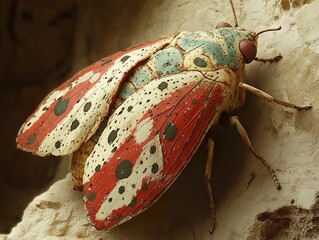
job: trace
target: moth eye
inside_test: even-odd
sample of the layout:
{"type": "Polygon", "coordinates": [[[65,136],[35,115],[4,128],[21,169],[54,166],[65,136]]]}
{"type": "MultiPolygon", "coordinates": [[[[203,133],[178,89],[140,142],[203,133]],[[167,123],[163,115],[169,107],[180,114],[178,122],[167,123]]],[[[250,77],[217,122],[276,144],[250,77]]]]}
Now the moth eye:
{"type": "Polygon", "coordinates": [[[244,58],[245,63],[248,63],[252,62],[255,58],[257,53],[257,49],[256,44],[246,39],[243,39],[239,44],[239,48],[244,58]]]}
{"type": "Polygon", "coordinates": [[[216,29],[221,28],[233,27],[228,23],[226,22],[221,22],[216,25],[216,29]]]}

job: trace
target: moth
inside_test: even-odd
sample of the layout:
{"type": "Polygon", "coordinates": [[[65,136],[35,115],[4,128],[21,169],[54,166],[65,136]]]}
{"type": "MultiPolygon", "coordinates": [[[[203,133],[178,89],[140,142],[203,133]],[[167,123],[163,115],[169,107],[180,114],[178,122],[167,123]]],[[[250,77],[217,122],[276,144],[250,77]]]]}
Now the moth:
{"type": "MultiPolygon", "coordinates": [[[[309,110],[311,106],[303,107],[279,100],[245,82],[245,65],[253,61],[274,62],[280,60],[281,55],[268,59],[256,58],[258,37],[267,31],[277,31],[281,27],[260,31],[258,33],[238,27],[237,19],[232,1],[230,1],[235,21],[234,27],[224,22],[218,24],[214,31],[182,32],[176,33],[141,44],[104,58],[76,74],[70,79],[50,93],[21,127],[16,140],[18,148],[40,156],[54,155],[59,156],[73,154],[72,171],[75,189],[83,190],[86,211],[93,225],[99,230],[107,230],[128,220],[145,210],[156,202],[178,177],[188,163],[210,129],[218,123],[221,116],[226,116],[227,123],[235,128],[250,151],[265,165],[273,179],[277,189],[281,188],[274,170],[260,154],[254,149],[244,128],[237,117],[230,114],[244,104],[246,90],[264,99],[286,107],[298,110],[309,110]]],[[[209,137],[205,175],[212,218],[211,232],[213,232],[216,221],[211,182],[214,141],[209,137]]]]}

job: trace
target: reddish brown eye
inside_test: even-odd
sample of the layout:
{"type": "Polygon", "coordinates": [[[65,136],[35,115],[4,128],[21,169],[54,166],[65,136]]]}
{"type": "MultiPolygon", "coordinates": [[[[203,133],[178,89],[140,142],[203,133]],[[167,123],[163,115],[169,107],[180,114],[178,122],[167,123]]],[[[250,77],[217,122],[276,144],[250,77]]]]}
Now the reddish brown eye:
{"type": "Polygon", "coordinates": [[[216,29],[221,28],[233,27],[228,23],[226,22],[221,22],[216,25],[216,29]]]}
{"type": "Polygon", "coordinates": [[[257,53],[257,49],[256,44],[246,39],[243,39],[239,44],[239,48],[244,58],[245,62],[245,63],[249,63],[253,61],[255,58],[257,53]]]}

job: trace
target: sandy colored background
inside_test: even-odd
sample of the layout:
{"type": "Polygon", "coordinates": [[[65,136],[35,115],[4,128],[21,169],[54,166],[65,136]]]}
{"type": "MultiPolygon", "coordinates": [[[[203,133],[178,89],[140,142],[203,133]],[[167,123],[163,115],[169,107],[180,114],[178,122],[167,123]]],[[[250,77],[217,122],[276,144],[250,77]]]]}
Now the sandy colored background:
{"type": "MultiPolygon", "coordinates": [[[[235,132],[230,129],[216,130],[216,145],[213,184],[215,200],[217,207],[217,226],[213,237],[208,234],[210,216],[204,178],[205,146],[201,146],[188,167],[176,182],[155,206],[130,221],[108,232],[98,232],[88,224],[82,201],[82,193],[72,191],[72,184],[69,176],[53,185],[48,191],[33,200],[25,211],[22,221],[3,239],[72,239],[76,238],[95,239],[201,239],[319,239],[319,159],[318,146],[319,126],[318,122],[319,74],[319,1],[295,0],[250,0],[234,2],[240,26],[257,31],[282,24],[282,31],[262,35],[259,40],[258,57],[270,57],[280,53],[285,57],[278,64],[264,64],[255,62],[247,66],[247,82],[281,99],[304,105],[310,103],[314,106],[311,111],[298,113],[264,101],[248,93],[246,106],[238,113],[255,147],[275,168],[283,189],[277,192],[267,171],[244,146],[235,132]],[[253,173],[256,177],[248,184],[253,173]]],[[[152,38],[179,31],[213,30],[219,21],[234,22],[228,1],[189,1],[185,0],[127,1],[110,2],[104,1],[59,1],[14,1],[0,3],[0,29],[3,33],[0,44],[3,53],[0,57],[1,97],[5,117],[0,119],[2,128],[0,169],[1,185],[0,224],[2,233],[7,233],[18,222],[23,210],[32,198],[47,188],[58,177],[64,178],[69,162],[64,160],[59,167],[57,158],[41,159],[14,149],[14,139],[20,125],[49,91],[77,71],[104,56],[152,38]]]]}

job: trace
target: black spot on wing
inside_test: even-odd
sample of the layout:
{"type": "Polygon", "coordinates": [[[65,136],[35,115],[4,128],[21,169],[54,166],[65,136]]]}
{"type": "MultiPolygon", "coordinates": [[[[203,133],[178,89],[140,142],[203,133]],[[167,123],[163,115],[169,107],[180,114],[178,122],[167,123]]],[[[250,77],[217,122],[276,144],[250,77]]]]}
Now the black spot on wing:
{"type": "Polygon", "coordinates": [[[61,98],[63,99],[59,99],[54,108],[54,113],[56,116],[60,116],[65,112],[68,107],[69,103],[69,99],[65,99],[61,98]]]}
{"type": "Polygon", "coordinates": [[[122,179],[127,178],[131,175],[132,171],[132,163],[128,160],[125,160],[121,161],[118,165],[116,169],[116,175],[118,180],[122,179]]]}
{"type": "Polygon", "coordinates": [[[177,128],[174,123],[170,122],[172,123],[169,123],[166,127],[164,131],[164,135],[167,140],[172,141],[174,140],[177,132],[177,128]]]}

